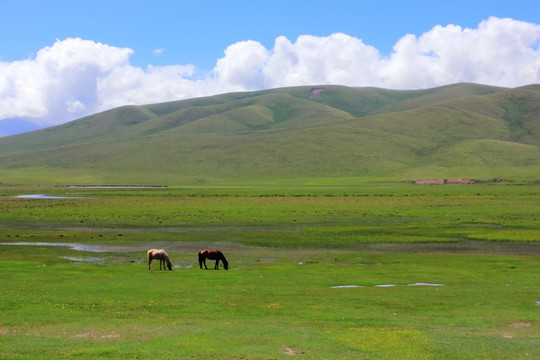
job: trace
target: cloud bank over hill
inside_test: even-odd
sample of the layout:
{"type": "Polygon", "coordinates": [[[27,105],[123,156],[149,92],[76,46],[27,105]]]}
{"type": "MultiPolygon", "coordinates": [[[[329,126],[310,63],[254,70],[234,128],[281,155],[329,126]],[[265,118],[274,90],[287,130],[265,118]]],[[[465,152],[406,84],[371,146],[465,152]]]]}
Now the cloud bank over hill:
{"type": "Polygon", "coordinates": [[[58,40],[51,46],[40,49],[33,58],[10,62],[0,62],[0,122],[5,119],[25,119],[41,127],[59,124],[93,113],[128,104],[147,104],[231,92],[300,85],[337,84],[351,86],[372,86],[393,89],[420,89],[460,82],[470,82],[509,87],[513,87],[540,82],[540,25],[504,18],[491,17],[472,29],[454,25],[436,26],[419,37],[407,34],[397,41],[390,55],[382,55],[379,50],[357,38],[341,33],[337,33],[322,37],[309,35],[300,36],[295,41],[282,37],[276,38],[273,48],[269,49],[257,41],[249,40],[236,42],[225,49],[224,55],[211,70],[198,69],[195,64],[137,67],[131,65],[130,60],[133,50],[77,38],[58,40]]]}

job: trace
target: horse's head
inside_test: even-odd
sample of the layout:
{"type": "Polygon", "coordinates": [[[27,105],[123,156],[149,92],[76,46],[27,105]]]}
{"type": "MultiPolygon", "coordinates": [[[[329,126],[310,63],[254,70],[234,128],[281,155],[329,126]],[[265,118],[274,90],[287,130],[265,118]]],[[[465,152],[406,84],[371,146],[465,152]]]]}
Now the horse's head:
{"type": "Polygon", "coordinates": [[[228,270],[228,263],[226,259],[225,261],[224,257],[222,260],[224,269],[227,270],[228,270]]]}
{"type": "Polygon", "coordinates": [[[172,265],[170,260],[167,260],[167,266],[170,271],[172,271],[172,265]]]}

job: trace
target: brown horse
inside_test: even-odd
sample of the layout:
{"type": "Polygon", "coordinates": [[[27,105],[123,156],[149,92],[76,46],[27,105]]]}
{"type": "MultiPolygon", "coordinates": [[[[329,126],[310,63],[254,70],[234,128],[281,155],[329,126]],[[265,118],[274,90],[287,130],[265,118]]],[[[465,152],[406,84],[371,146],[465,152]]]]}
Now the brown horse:
{"type": "Polygon", "coordinates": [[[206,270],[207,269],[208,269],[206,265],[206,259],[212,260],[216,260],[214,268],[216,270],[220,269],[219,268],[219,261],[221,260],[223,264],[224,269],[228,271],[228,262],[222,252],[218,250],[212,250],[204,249],[198,253],[198,258],[200,267],[202,270],[203,263],[206,270]]]}
{"type": "Polygon", "coordinates": [[[162,268],[162,263],[163,265],[163,270],[166,270],[165,266],[165,262],[167,264],[167,268],[172,271],[172,267],[171,262],[167,253],[162,249],[151,249],[147,251],[148,263],[148,268],[150,271],[150,265],[153,259],[161,260],[160,261],[160,271],[162,268]]]}

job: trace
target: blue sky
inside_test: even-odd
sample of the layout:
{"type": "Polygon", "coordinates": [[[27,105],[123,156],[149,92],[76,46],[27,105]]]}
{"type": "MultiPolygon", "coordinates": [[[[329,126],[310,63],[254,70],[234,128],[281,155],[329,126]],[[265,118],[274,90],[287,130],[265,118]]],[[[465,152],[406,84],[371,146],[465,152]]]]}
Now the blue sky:
{"type": "Polygon", "coordinates": [[[540,82],[540,1],[460,1],[370,1],[320,0],[300,1],[291,0],[257,1],[139,1],[112,0],[74,1],[0,0],[0,118],[0,137],[3,123],[9,125],[12,133],[17,124],[43,127],[57,124],[120,105],[158,102],[232,91],[245,91],[271,87],[335,83],[352,86],[376,86],[390,88],[423,88],[464,81],[511,87],[540,82]]]}
{"type": "Polygon", "coordinates": [[[63,0],[1,0],[0,33],[4,34],[0,46],[0,61],[10,61],[23,59],[34,54],[43,47],[52,45],[56,39],[75,37],[92,40],[114,46],[132,48],[135,52],[131,59],[132,63],[137,66],[192,63],[202,68],[211,69],[222,55],[226,47],[240,40],[255,40],[270,48],[277,36],[285,36],[292,41],[300,35],[313,35],[324,36],[340,32],[362,39],[364,43],[377,47],[383,54],[389,54],[394,44],[405,34],[420,35],[435,26],[453,24],[471,28],[491,16],[505,17],[540,24],[540,1],[462,0],[439,1],[429,0],[407,1],[315,0],[301,1],[295,0],[201,1],[163,0],[143,1],[129,0],[83,1],[63,0]],[[156,56],[152,51],[164,48],[160,56],[156,56]]]}

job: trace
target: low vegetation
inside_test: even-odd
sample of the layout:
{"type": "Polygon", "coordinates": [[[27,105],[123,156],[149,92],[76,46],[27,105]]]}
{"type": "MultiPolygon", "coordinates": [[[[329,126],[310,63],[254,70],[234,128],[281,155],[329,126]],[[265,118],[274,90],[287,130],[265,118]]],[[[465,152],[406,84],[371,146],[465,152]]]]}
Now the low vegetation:
{"type": "Polygon", "coordinates": [[[372,359],[389,358],[441,359],[540,358],[538,314],[539,198],[538,185],[499,183],[417,185],[405,182],[331,186],[220,187],[129,189],[0,186],[0,243],[0,287],[0,357],[36,359],[68,358],[95,359],[157,358],[164,359],[213,358],[233,359],[306,358],[372,359]],[[203,248],[220,248],[229,260],[229,271],[199,270],[196,253],[203,248]],[[172,259],[173,271],[148,270],[145,257],[147,248],[164,247],[172,259]],[[67,198],[20,198],[16,195],[39,193],[67,198]]]}

